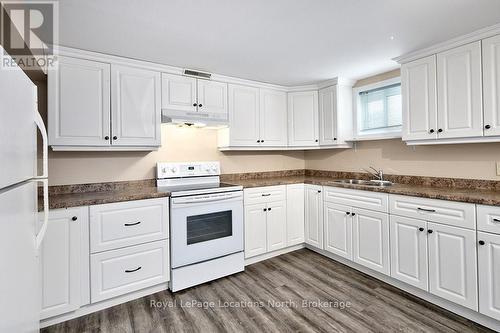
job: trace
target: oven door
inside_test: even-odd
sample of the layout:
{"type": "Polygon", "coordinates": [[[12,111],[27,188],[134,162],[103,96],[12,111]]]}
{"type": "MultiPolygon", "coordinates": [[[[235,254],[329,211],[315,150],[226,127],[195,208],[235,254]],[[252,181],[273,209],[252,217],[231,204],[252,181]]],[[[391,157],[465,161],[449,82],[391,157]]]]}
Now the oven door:
{"type": "Polygon", "coordinates": [[[231,192],[171,198],[171,259],[172,269],[187,265],[208,260],[243,251],[243,196],[242,191],[231,192]]]}

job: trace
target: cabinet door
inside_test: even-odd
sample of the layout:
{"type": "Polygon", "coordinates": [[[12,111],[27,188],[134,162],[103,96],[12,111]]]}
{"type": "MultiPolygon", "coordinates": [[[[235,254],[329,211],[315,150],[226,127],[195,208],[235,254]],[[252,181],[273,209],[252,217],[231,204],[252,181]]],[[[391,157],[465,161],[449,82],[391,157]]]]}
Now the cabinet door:
{"type": "Polygon", "coordinates": [[[260,134],[261,146],[287,146],[287,96],[285,92],[261,89],[260,92],[260,134]]]}
{"type": "Polygon", "coordinates": [[[68,209],[51,210],[49,214],[49,220],[47,232],[43,241],[40,256],[42,299],[41,320],[76,310],[81,306],[89,303],[90,292],[89,281],[88,207],[68,209]]]}
{"type": "Polygon", "coordinates": [[[112,65],[112,145],[117,146],[161,146],[161,104],[160,73],[148,70],[117,65],[112,65]]]}
{"type": "Polygon", "coordinates": [[[278,202],[274,202],[267,204],[267,250],[268,252],[280,249],[286,247],[286,206],[287,206],[285,201],[278,202]]]}
{"type": "Polygon", "coordinates": [[[345,258],[352,260],[352,228],[351,207],[333,204],[326,201],[324,204],[325,250],[345,258]]]}
{"type": "Polygon", "coordinates": [[[227,100],[228,86],[226,83],[222,83],[213,81],[198,79],[197,82],[197,89],[198,111],[203,112],[215,114],[219,114],[222,116],[220,118],[228,119],[228,102],[227,100]]]}
{"type": "Polygon", "coordinates": [[[390,215],[390,220],[391,276],[399,280],[424,290],[428,292],[428,272],[427,249],[427,233],[426,222],[421,220],[407,218],[394,215],[390,215]]]}
{"type": "Polygon", "coordinates": [[[245,258],[252,257],[261,254],[266,253],[267,238],[266,235],[267,232],[266,219],[266,203],[260,204],[246,205],[245,208],[245,258]]]}
{"type": "Polygon", "coordinates": [[[59,57],[57,69],[48,71],[48,117],[49,145],[94,146],[110,146],[110,64],[80,59],[65,57],[59,57]]]}
{"type": "Polygon", "coordinates": [[[389,275],[390,273],[389,244],[389,221],[388,214],[373,211],[358,209],[354,208],[352,212],[353,224],[353,257],[355,262],[374,270],[389,275]]]}
{"type": "Polygon", "coordinates": [[[318,115],[318,91],[309,91],[307,92],[300,92],[288,93],[288,137],[290,146],[319,146],[318,130],[319,126],[318,115]]]}
{"type": "Polygon", "coordinates": [[[436,55],[427,57],[402,65],[401,70],[401,74],[403,117],[403,131],[402,136],[403,140],[412,140],[433,139],[437,139],[437,98],[436,67],[436,55]]]}
{"type": "Polygon", "coordinates": [[[495,235],[487,233],[478,232],[479,245],[478,250],[479,285],[479,312],[500,321],[500,284],[499,280],[500,274],[500,235],[495,235]]]}
{"type": "Polygon", "coordinates": [[[287,216],[286,220],[287,240],[287,246],[289,246],[304,243],[304,215],[305,193],[305,189],[304,184],[294,184],[292,185],[287,185],[286,190],[287,216]]]}
{"type": "Polygon", "coordinates": [[[197,88],[196,79],[189,77],[177,75],[163,73],[161,74],[162,84],[162,108],[177,111],[189,111],[194,112],[198,109],[196,108],[197,100],[196,90],[197,88]]]}
{"type": "Polygon", "coordinates": [[[333,145],[337,143],[337,86],[332,86],[319,91],[319,140],[320,145],[333,145]]]}
{"type": "Polygon", "coordinates": [[[230,146],[259,146],[259,101],[259,89],[250,87],[235,85],[229,85],[229,113],[230,135],[230,146]]]}
{"type": "Polygon", "coordinates": [[[478,41],[437,54],[437,63],[438,127],[443,131],[437,134],[439,138],[454,138],[483,136],[482,86],[481,67],[481,42],[478,41]]]}
{"type": "Polygon", "coordinates": [[[483,81],[484,85],[483,89],[484,105],[484,123],[485,127],[484,134],[486,136],[500,135],[500,35],[482,40],[483,72],[483,81]]]}
{"type": "Polygon", "coordinates": [[[475,231],[440,224],[428,223],[429,261],[429,291],[433,294],[477,311],[478,307],[477,300],[477,285],[476,238],[475,231]]]}
{"type": "Polygon", "coordinates": [[[305,185],[305,242],[318,248],[323,249],[323,210],[322,187],[314,185],[305,185]]]}

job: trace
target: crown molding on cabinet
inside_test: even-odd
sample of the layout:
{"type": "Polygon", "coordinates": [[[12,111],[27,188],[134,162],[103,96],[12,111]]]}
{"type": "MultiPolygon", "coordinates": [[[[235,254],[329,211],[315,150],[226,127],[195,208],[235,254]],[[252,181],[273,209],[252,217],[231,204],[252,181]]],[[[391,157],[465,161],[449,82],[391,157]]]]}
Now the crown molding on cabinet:
{"type": "Polygon", "coordinates": [[[488,27],[477,30],[471,33],[454,38],[431,46],[426,48],[421,49],[401,55],[401,56],[391,59],[401,64],[410,62],[419,59],[441,52],[463,45],[473,42],[500,34],[500,23],[488,27]]]}
{"type": "MultiPolygon", "coordinates": [[[[61,56],[73,57],[78,58],[83,58],[94,61],[111,63],[120,65],[133,66],[145,69],[166,73],[178,75],[183,75],[184,68],[155,63],[136,59],[112,55],[63,46],[57,46],[56,48],[61,56]]],[[[353,86],[357,80],[342,78],[335,78],[319,82],[312,84],[296,86],[285,86],[262,82],[239,78],[212,73],[211,80],[221,82],[248,86],[253,87],[270,89],[287,92],[291,92],[317,90],[334,85],[353,86]]]]}

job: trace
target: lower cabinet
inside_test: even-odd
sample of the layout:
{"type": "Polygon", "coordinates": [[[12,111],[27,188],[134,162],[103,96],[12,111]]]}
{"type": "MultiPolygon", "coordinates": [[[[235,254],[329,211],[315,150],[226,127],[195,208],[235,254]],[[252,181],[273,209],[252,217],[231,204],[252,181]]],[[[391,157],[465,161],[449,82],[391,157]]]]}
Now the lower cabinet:
{"type": "Polygon", "coordinates": [[[73,311],[89,303],[90,292],[89,277],[88,207],[50,210],[48,228],[41,248],[40,257],[41,283],[42,294],[40,319],[44,319],[73,311]]]}
{"type": "Polygon", "coordinates": [[[477,311],[478,307],[477,290],[477,272],[476,249],[476,231],[433,223],[427,223],[428,230],[429,272],[429,291],[433,294],[439,296],[448,300],[477,311]]]}
{"type": "Polygon", "coordinates": [[[352,228],[351,207],[347,206],[333,204],[329,202],[325,202],[324,205],[324,249],[329,252],[351,260],[353,259],[352,246],[352,228]]]}
{"type": "Polygon", "coordinates": [[[353,224],[353,258],[354,262],[379,272],[389,275],[390,271],[389,244],[389,215],[385,213],[353,208],[351,213],[353,224]]]}
{"type": "Polygon", "coordinates": [[[312,185],[305,184],[305,243],[314,246],[323,250],[323,205],[322,186],[312,185]]]}
{"type": "Polygon", "coordinates": [[[496,320],[500,320],[500,283],[499,279],[500,275],[500,235],[491,234],[482,232],[478,232],[478,257],[479,279],[479,312],[496,319],[496,320]]]}
{"type": "Polygon", "coordinates": [[[399,280],[424,290],[428,292],[428,275],[427,226],[425,221],[392,215],[390,216],[391,270],[391,276],[399,280]]]}
{"type": "Polygon", "coordinates": [[[272,202],[248,205],[245,206],[245,259],[268,252],[277,250],[286,247],[286,201],[272,202]]]}
{"type": "Polygon", "coordinates": [[[293,184],[291,185],[287,185],[286,190],[286,199],[287,205],[286,224],[287,242],[287,246],[291,246],[304,243],[304,220],[305,186],[304,184],[293,184]]]}

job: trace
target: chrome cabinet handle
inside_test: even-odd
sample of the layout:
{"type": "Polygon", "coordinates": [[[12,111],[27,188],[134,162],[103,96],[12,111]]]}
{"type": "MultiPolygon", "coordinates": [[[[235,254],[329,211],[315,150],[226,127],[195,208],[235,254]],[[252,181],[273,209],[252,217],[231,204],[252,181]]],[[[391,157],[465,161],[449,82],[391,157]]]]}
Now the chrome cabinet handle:
{"type": "Polygon", "coordinates": [[[142,267],[143,266],[139,266],[138,268],[131,270],[125,270],[125,273],[132,273],[137,271],[141,269],[142,267]]]}
{"type": "Polygon", "coordinates": [[[493,217],[492,221],[498,223],[500,223],[500,219],[494,218],[493,217]]]}
{"type": "Polygon", "coordinates": [[[426,209],[418,207],[417,210],[421,211],[430,212],[436,212],[436,210],[434,209],[426,209]]]}
{"type": "Polygon", "coordinates": [[[137,225],[141,223],[141,221],[137,221],[139,222],[131,223],[126,223],[123,225],[128,227],[129,226],[133,226],[137,225]]]}

